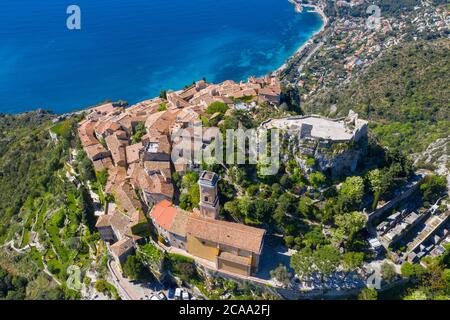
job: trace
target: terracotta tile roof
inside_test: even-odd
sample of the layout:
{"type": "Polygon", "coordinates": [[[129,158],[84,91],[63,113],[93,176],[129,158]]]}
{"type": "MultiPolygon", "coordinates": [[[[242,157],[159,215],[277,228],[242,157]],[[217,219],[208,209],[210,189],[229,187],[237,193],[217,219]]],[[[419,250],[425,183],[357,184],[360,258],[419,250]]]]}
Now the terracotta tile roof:
{"type": "Polygon", "coordinates": [[[95,132],[98,134],[103,135],[107,132],[114,132],[120,130],[121,126],[118,123],[110,121],[101,121],[103,122],[98,122],[98,123],[95,128],[95,132]]]}
{"type": "MultiPolygon", "coordinates": [[[[167,94],[167,99],[170,105],[174,108],[187,108],[191,106],[188,102],[182,99],[177,93],[173,92],[167,94]]],[[[194,95],[194,92],[191,93],[193,94],[189,94],[188,93],[189,97],[194,95]]]]}
{"type": "Polygon", "coordinates": [[[105,188],[105,192],[110,194],[114,192],[115,189],[119,187],[122,182],[125,181],[126,176],[126,172],[125,168],[121,167],[112,167],[108,172],[108,179],[107,184],[105,188]]]}
{"type": "Polygon", "coordinates": [[[143,142],[145,146],[144,159],[148,161],[170,161],[171,151],[171,146],[167,136],[165,135],[159,135],[157,136],[150,136],[152,137],[147,136],[143,142]]]}
{"type": "Polygon", "coordinates": [[[171,205],[173,204],[165,199],[154,206],[150,214],[154,222],[164,229],[169,230],[172,223],[177,213],[177,209],[171,205]]]}
{"type": "Polygon", "coordinates": [[[182,160],[178,160],[175,164],[174,162],[175,171],[178,172],[186,172],[188,170],[188,166],[187,162],[183,161],[182,160]]]}
{"type": "Polygon", "coordinates": [[[197,86],[194,85],[182,91],[179,95],[180,98],[186,100],[188,100],[192,98],[197,92],[197,86]]]}
{"type": "Polygon", "coordinates": [[[177,109],[178,110],[169,110],[163,111],[150,115],[145,122],[145,126],[148,132],[152,130],[159,132],[161,134],[169,134],[170,127],[176,119],[176,115],[181,111],[177,109]]]}
{"type": "Polygon", "coordinates": [[[141,141],[140,143],[134,144],[126,147],[126,155],[127,163],[129,164],[134,163],[139,161],[139,159],[140,151],[143,150],[144,147],[141,141]]]}
{"type": "Polygon", "coordinates": [[[139,102],[127,108],[127,112],[131,114],[132,115],[148,115],[156,112],[157,108],[159,107],[161,103],[166,102],[166,101],[158,97],[158,98],[151,99],[139,102]]]}
{"type": "Polygon", "coordinates": [[[111,215],[102,215],[98,217],[97,221],[95,226],[96,228],[107,227],[111,226],[111,215]]]}
{"type": "Polygon", "coordinates": [[[238,256],[238,255],[227,252],[221,252],[219,256],[219,259],[229,261],[242,265],[250,266],[251,265],[251,261],[250,257],[248,257],[238,256]]]}
{"type": "Polygon", "coordinates": [[[107,157],[102,159],[102,163],[104,167],[104,168],[109,169],[110,169],[114,166],[113,165],[111,157],[107,157]]]}
{"type": "Polygon", "coordinates": [[[99,143],[97,143],[97,144],[84,147],[84,149],[87,155],[91,160],[95,159],[99,159],[110,156],[110,152],[103,147],[104,146],[99,143]]]}
{"type": "Polygon", "coordinates": [[[135,240],[137,240],[141,239],[141,237],[133,234],[131,230],[131,227],[136,224],[136,218],[132,219],[124,214],[116,210],[110,215],[110,224],[116,234],[117,232],[122,238],[125,237],[129,237],[135,240]]]}
{"type": "Polygon", "coordinates": [[[149,174],[161,174],[166,180],[170,180],[171,178],[171,171],[170,162],[166,161],[144,161],[144,167],[149,174]]]}
{"type": "Polygon", "coordinates": [[[264,229],[260,229],[240,224],[230,222],[200,218],[190,216],[188,220],[187,229],[187,234],[206,240],[221,244],[228,245],[237,248],[250,251],[256,253],[260,253],[263,237],[266,231],[264,229]]]}
{"type": "Polygon", "coordinates": [[[94,128],[97,124],[96,122],[87,120],[89,121],[87,121],[82,123],[78,129],[79,136],[82,144],[85,148],[86,147],[93,145],[100,143],[99,142],[95,136],[94,132],[94,128]]]}
{"type": "Polygon", "coordinates": [[[138,186],[138,177],[141,172],[141,167],[139,163],[132,163],[128,166],[127,173],[127,177],[134,188],[137,188],[138,186]]]}
{"type": "Polygon", "coordinates": [[[134,248],[134,245],[133,240],[127,237],[123,239],[122,239],[110,246],[110,248],[114,255],[118,256],[116,257],[121,257],[121,256],[134,248]]]}
{"type": "Polygon", "coordinates": [[[142,205],[134,190],[131,185],[127,182],[122,182],[120,186],[114,190],[114,195],[117,205],[125,215],[131,218],[135,216],[137,211],[142,210],[142,205]]]}
{"type": "Polygon", "coordinates": [[[139,185],[142,190],[147,193],[152,194],[160,194],[172,200],[174,193],[174,189],[172,183],[167,181],[162,175],[158,174],[153,174],[149,175],[143,169],[139,175],[138,173],[137,180],[139,185]]]}
{"type": "Polygon", "coordinates": [[[95,171],[100,172],[98,171],[102,171],[105,168],[101,159],[99,160],[97,160],[93,161],[95,171]]]}
{"type": "Polygon", "coordinates": [[[128,143],[128,136],[126,132],[127,131],[121,130],[119,130],[115,132],[115,134],[119,140],[126,140],[128,143]]]}
{"type": "Polygon", "coordinates": [[[122,140],[119,140],[119,139],[116,134],[112,134],[114,135],[106,136],[105,141],[107,145],[109,150],[111,151],[112,157],[116,166],[126,166],[126,155],[125,146],[127,143],[122,140]]]}
{"type": "Polygon", "coordinates": [[[107,114],[116,111],[117,109],[118,108],[114,107],[112,103],[107,103],[91,108],[93,109],[90,109],[91,112],[95,112],[103,114],[107,114]]]}
{"type": "Polygon", "coordinates": [[[128,131],[131,131],[132,129],[132,119],[130,115],[126,114],[125,115],[121,117],[118,121],[122,127],[128,131]]]}
{"type": "Polygon", "coordinates": [[[189,213],[179,208],[177,208],[177,212],[170,226],[169,231],[174,234],[184,237],[186,236],[187,221],[189,216],[189,213]]]}

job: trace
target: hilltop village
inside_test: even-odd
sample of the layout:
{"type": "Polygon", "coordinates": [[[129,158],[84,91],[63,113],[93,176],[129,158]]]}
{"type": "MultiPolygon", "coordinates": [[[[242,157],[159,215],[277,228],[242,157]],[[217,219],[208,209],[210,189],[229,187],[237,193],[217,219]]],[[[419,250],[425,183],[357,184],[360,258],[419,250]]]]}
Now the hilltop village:
{"type": "MultiPolygon", "coordinates": [[[[203,171],[198,182],[200,187],[200,203],[199,210],[188,212],[174,206],[174,185],[172,179],[173,172],[183,176],[186,172],[197,169],[188,163],[176,164],[171,162],[171,137],[176,130],[192,128],[201,120],[201,116],[208,116],[210,121],[220,116],[220,111],[210,114],[206,112],[208,107],[218,103],[230,110],[234,109],[239,99],[249,97],[256,103],[279,104],[281,89],[277,79],[266,77],[264,78],[250,78],[248,82],[236,83],[232,81],[226,81],[218,85],[211,85],[202,80],[187,88],[177,92],[168,92],[166,96],[142,102],[128,108],[117,107],[110,103],[90,109],[85,120],[79,124],[79,134],[84,150],[98,172],[106,170],[108,177],[104,192],[114,200],[107,203],[105,213],[99,216],[96,225],[104,240],[111,243],[110,250],[119,263],[124,263],[127,257],[134,249],[135,244],[150,235],[150,220],[165,244],[213,263],[213,267],[217,269],[248,276],[257,271],[265,230],[234,223],[219,220],[219,205],[217,187],[218,177],[215,173],[203,171]]],[[[211,137],[204,136],[203,146],[211,143],[211,137]]]]}
{"type": "Polygon", "coordinates": [[[0,299],[122,299],[126,300],[205,299],[429,299],[449,299],[450,245],[450,219],[448,147],[449,143],[449,6],[445,0],[292,0],[298,10],[314,10],[324,17],[324,27],[279,70],[265,77],[214,84],[202,79],[178,91],[161,91],[160,96],[129,106],[126,101],[104,102],[80,111],[59,115],[42,109],[17,115],[0,114],[0,280],[0,299]],[[228,131],[248,128],[260,131],[279,128],[280,146],[278,170],[267,176],[265,161],[249,162],[250,152],[244,154],[246,163],[213,163],[175,160],[179,137],[186,138],[181,145],[207,154],[221,135],[224,139],[228,131]],[[367,8],[374,4],[381,8],[380,25],[369,29],[367,8]]]}
{"type": "MultiPolygon", "coordinates": [[[[236,184],[232,178],[207,170],[191,161],[172,162],[173,138],[179,130],[192,130],[200,124],[206,124],[200,145],[202,150],[214,143],[216,136],[205,133],[213,124],[222,126],[226,116],[244,110],[248,112],[263,105],[275,110],[280,107],[281,85],[274,77],[251,78],[246,82],[237,83],[230,81],[215,85],[200,81],[180,91],[162,92],[161,96],[126,108],[114,103],[106,103],[90,109],[78,129],[83,148],[97,172],[107,173],[103,194],[105,204],[104,211],[98,213],[96,226],[120,269],[140,246],[151,240],[160,250],[194,259],[204,270],[233,278],[284,287],[287,284],[266,275],[278,266],[267,262],[275,247],[267,242],[267,228],[273,229],[252,216],[259,214],[259,199],[251,200],[247,191],[239,199],[231,199],[224,203],[219,190],[219,182],[236,184]],[[188,208],[179,202],[187,190],[174,180],[191,179],[192,173],[198,173],[198,177],[188,188],[197,186],[199,203],[188,208]],[[254,213],[242,207],[245,201],[254,201],[254,213]],[[237,216],[246,214],[244,219],[237,216]]],[[[279,179],[281,186],[289,192],[275,210],[273,217],[279,231],[286,234],[283,243],[298,250],[300,238],[290,239],[297,228],[302,228],[291,214],[318,215],[324,226],[321,231],[336,246],[344,250],[357,231],[367,226],[370,238],[366,255],[376,257],[384,245],[394,262],[403,263],[407,261],[418,263],[412,252],[419,252],[423,242],[438,233],[440,247],[434,246],[418,256],[443,254],[443,244],[448,242],[448,215],[442,205],[427,210],[421,217],[430,217],[433,230],[408,235],[411,242],[404,258],[395,258],[396,253],[387,237],[400,226],[388,231],[400,219],[388,217],[389,225],[382,221],[390,211],[412,196],[426,175],[419,176],[404,172],[406,185],[395,192],[396,196],[389,202],[379,201],[375,211],[347,214],[339,213],[370,207],[370,203],[377,200],[364,195],[363,179],[359,177],[362,162],[370,165],[368,130],[368,123],[351,110],[347,118],[331,119],[316,115],[270,118],[258,124],[261,129],[280,129],[285,147],[281,155],[281,161],[292,182],[287,183],[284,176],[279,179]],[[338,195],[334,208],[328,208],[330,184],[332,180],[344,182],[337,185],[338,195]],[[339,228],[334,230],[325,215],[330,211],[345,220],[334,222],[339,228]],[[289,203],[296,200],[292,193],[301,195],[298,209],[291,208],[289,203]],[[359,199],[347,199],[355,192],[362,192],[359,199]],[[371,226],[373,221],[382,222],[375,230],[371,226]],[[347,236],[338,236],[338,232],[350,232],[347,236]],[[441,216],[437,227],[432,223],[441,216]]],[[[364,285],[364,273],[358,276],[360,280],[349,284],[338,275],[334,285],[359,289],[364,285]]],[[[288,286],[303,290],[326,285],[315,283],[313,272],[309,281],[288,286]]],[[[295,254],[289,263],[277,268],[293,268],[301,280],[301,269],[297,269],[295,254]]],[[[382,174],[377,169],[368,174],[382,174]]],[[[267,187],[261,184],[259,194],[267,187]]],[[[233,176],[233,170],[227,174],[233,176]]]]}
{"type": "Polygon", "coordinates": [[[401,208],[407,199],[417,199],[417,190],[430,173],[414,174],[406,162],[394,173],[403,183],[378,189],[379,181],[387,169],[370,171],[364,179],[358,175],[369,168],[379,165],[377,157],[370,157],[368,123],[351,110],[346,118],[332,119],[317,115],[293,116],[281,110],[281,85],[277,78],[267,77],[249,78],[247,82],[236,83],[230,80],[214,85],[201,80],[179,91],[162,92],[159,97],[126,107],[119,103],[105,103],[88,110],[84,119],[77,125],[82,147],[97,173],[106,176],[103,187],[96,191],[103,199],[104,208],[97,212],[96,227],[114,259],[117,270],[122,270],[132,256],[150,241],[159,250],[191,259],[206,272],[265,285],[311,290],[316,286],[331,288],[344,287],[358,291],[379,261],[371,265],[370,259],[376,259],[383,245],[395,263],[418,262],[417,257],[444,254],[444,244],[449,241],[447,212],[440,198],[432,209],[417,202],[383,222],[392,208],[401,208]],[[241,167],[230,167],[226,172],[219,166],[206,167],[192,161],[173,162],[172,155],[175,138],[181,130],[204,130],[199,148],[204,150],[213,144],[217,136],[208,132],[214,126],[223,127],[225,119],[239,115],[239,124],[255,112],[263,112],[263,107],[277,110],[278,118],[269,117],[257,124],[262,129],[280,129],[283,147],[280,155],[284,176],[260,177],[258,164],[255,173],[245,173],[241,167]],[[328,254],[336,255],[336,262],[330,261],[329,279],[324,283],[317,282],[316,275],[326,271],[320,269],[304,274],[299,260],[308,237],[314,235],[317,241],[330,244],[316,250],[329,250],[328,254]],[[417,220],[417,226],[429,216],[423,231],[408,232],[408,251],[402,254],[391,245],[400,238],[389,234],[418,229],[402,227],[410,210],[426,210],[417,220]],[[347,272],[357,272],[351,280],[339,273],[346,259],[357,259],[347,272]],[[273,237],[267,231],[283,233],[282,247],[273,244],[273,237]],[[281,275],[293,269],[296,275],[288,283],[281,275]],[[435,243],[425,251],[422,244],[435,235],[435,243]],[[227,190],[232,186],[239,194],[227,196],[227,190]],[[361,230],[366,228],[371,238],[361,237],[361,230]],[[305,227],[311,230],[304,236],[298,233],[305,227]],[[282,253],[287,245],[295,254],[282,253]],[[364,253],[353,252],[358,245],[364,253]],[[365,191],[364,183],[369,184],[370,192],[365,191]],[[366,266],[360,269],[364,257],[366,266]],[[278,204],[271,202],[278,196],[278,204]],[[292,255],[286,263],[283,259],[292,255]],[[315,223],[322,223],[321,229],[315,223]]]}
{"type": "MultiPolygon", "coordinates": [[[[403,43],[418,43],[426,39],[448,35],[448,13],[443,6],[433,6],[427,0],[399,14],[396,5],[385,7],[377,29],[366,28],[365,1],[320,1],[293,1],[298,9],[313,9],[324,17],[325,27],[282,67],[271,75],[240,82],[228,81],[214,85],[202,79],[178,91],[162,91],[159,97],[128,106],[122,102],[103,103],[77,115],[84,118],[78,125],[78,132],[83,150],[96,172],[98,183],[89,189],[97,209],[95,226],[107,248],[112,283],[122,291],[121,297],[137,298],[141,289],[127,281],[137,277],[129,272],[139,259],[162,282],[173,276],[189,288],[192,296],[226,299],[235,294],[248,282],[285,298],[320,297],[340,297],[358,293],[376,295],[369,281],[375,277],[382,289],[401,285],[412,271],[415,276],[448,254],[450,219],[446,180],[430,168],[413,164],[408,157],[373,139],[373,123],[375,105],[363,108],[361,103],[334,101],[327,93],[328,87],[351,86],[355,78],[403,43]],[[191,137],[201,127],[201,141],[189,140],[184,142],[195,151],[207,151],[225,130],[242,128],[279,129],[281,133],[280,171],[272,176],[262,175],[262,163],[239,165],[210,165],[193,161],[174,161],[175,137],[191,137]],[[240,282],[239,289],[224,289],[224,278],[240,282]],[[200,282],[196,275],[209,275],[200,282]]],[[[50,132],[55,140],[59,135],[50,132]]]]}

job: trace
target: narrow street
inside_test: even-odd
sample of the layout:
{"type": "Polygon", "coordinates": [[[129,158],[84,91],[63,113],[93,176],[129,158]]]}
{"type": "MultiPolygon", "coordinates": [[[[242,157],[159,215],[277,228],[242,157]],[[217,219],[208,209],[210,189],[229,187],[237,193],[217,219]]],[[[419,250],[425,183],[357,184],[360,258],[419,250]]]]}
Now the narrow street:
{"type": "Polygon", "coordinates": [[[150,297],[155,294],[163,288],[153,284],[150,287],[148,284],[138,283],[131,281],[123,276],[115,260],[110,260],[108,263],[108,267],[112,274],[115,286],[118,290],[119,296],[124,300],[140,300],[145,298],[150,297]]]}

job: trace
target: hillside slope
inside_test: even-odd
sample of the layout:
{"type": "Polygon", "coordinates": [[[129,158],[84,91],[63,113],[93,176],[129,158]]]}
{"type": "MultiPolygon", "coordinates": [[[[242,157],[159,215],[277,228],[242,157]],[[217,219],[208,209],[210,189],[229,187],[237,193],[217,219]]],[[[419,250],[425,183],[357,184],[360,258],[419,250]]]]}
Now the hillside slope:
{"type": "Polygon", "coordinates": [[[393,48],[347,84],[327,89],[318,93],[303,105],[302,109],[314,113],[320,113],[332,116],[345,116],[351,108],[363,118],[369,119],[372,123],[372,130],[383,145],[409,153],[424,151],[432,142],[450,135],[450,67],[450,40],[412,42],[405,46],[393,48]],[[333,114],[329,110],[336,110],[333,114]]]}
{"type": "MultiPolygon", "coordinates": [[[[79,142],[76,133],[76,117],[54,126],[51,121],[53,115],[40,111],[16,115],[0,115],[0,270],[6,270],[6,277],[16,277],[26,279],[26,288],[0,293],[0,300],[3,294],[4,298],[55,299],[79,297],[79,292],[66,288],[66,282],[70,275],[71,266],[79,266],[83,278],[88,270],[94,270],[93,258],[102,258],[97,246],[98,235],[92,226],[93,210],[92,201],[86,188],[85,174],[80,175],[79,182],[71,182],[67,177],[69,170],[67,162],[72,156],[70,151],[78,149],[79,142]],[[50,130],[58,133],[58,139],[51,139],[50,130]]],[[[79,165],[72,169],[82,173],[84,163],[80,157],[79,165]]]]}

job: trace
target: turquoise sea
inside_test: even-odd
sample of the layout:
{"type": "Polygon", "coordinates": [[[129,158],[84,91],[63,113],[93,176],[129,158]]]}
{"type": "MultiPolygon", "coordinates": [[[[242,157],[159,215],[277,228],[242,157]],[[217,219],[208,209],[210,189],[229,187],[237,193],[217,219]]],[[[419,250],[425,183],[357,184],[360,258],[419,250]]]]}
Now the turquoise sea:
{"type": "Polygon", "coordinates": [[[132,103],[158,95],[161,89],[179,89],[203,77],[212,83],[228,79],[241,80],[251,75],[260,76],[276,69],[322,26],[320,16],[314,13],[296,13],[292,4],[285,0],[72,0],[1,0],[0,8],[0,113],[15,113],[40,108],[48,109],[58,113],[80,109],[108,99],[114,100],[123,99],[132,103]],[[66,26],[67,7],[74,4],[81,8],[81,30],[68,30],[66,26]]]}

